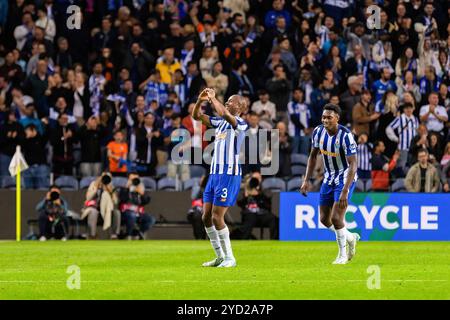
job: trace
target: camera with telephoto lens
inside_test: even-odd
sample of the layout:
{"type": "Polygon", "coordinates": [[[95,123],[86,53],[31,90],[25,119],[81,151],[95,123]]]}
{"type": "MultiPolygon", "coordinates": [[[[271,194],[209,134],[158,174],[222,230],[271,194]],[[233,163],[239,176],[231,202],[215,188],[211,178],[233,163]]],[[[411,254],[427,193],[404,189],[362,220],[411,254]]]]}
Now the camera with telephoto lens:
{"type": "Polygon", "coordinates": [[[251,189],[257,189],[259,186],[259,180],[257,178],[253,177],[249,180],[248,185],[250,190],[251,189]]]}
{"type": "Polygon", "coordinates": [[[101,179],[101,181],[103,185],[107,185],[111,183],[112,180],[110,176],[108,175],[103,175],[101,179]]]}
{"type": "Polygon", "coordinates": [[[141,182],[139,178],[135,178],[133,179],[132,180],[132,185],[137,187],[140,183],[141,182]]]}
{"type": "Polygon", "coordinates": [[[60,198],[60,194],[56,191],[52,191],[50,194],[50,200],[53,202],[59,199],[60,198]]]}

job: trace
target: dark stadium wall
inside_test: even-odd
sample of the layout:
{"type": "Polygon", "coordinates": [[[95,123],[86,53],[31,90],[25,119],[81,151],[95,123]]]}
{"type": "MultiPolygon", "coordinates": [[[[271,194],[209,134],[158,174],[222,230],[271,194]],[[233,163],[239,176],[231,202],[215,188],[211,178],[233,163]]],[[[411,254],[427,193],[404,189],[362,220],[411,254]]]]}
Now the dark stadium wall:
{"type": "MultiPolygon", "coordinates": [[[[191,205],[190,191],[173,192],[165,191],[155,191],[149,193],[151,196],[151,202],[146,207],[146,211],[155,216],[158,222],[162,217],[169,222],[187,222],[187,213],[191,205]]],[[[15,232],[16,210],[15,190],[0,190],[0,202],[2,206],[0,215],[1,219],[0,230],[0,239],[11,240],[16,238],[15,232]]],[[[38,215],[35,209],[36,205],[45,197],[46,191],[22,190],[22,209],[21,226],[22,240],[31,232],[27,222],[31,219],[37,219],[38,215]]],[[[147,239],[194,239],[192,229],[189,225],[185,226],[175,225],[164,227],[155,227],[150,230],[147,235],[147,239]]],[[[62,195],[69,204],[69,209],[79,213],[83,205],[85,197],[85,191],[62,191],[62,195]]],[[[239,208],[235,206],[230,210],[229,217],[235,222],[241,221],[239,208]]],[[[279,201],[279,195],[275,193],[272,197],[272,207],[274,214],[278,215],[279,201]]],[[[102,231],[99,225],[99,238],[103,239],[107,238],[107,233],[102,231]]],[[[87,233],[84,225],[80,226],[80,233],[87,233]]],[[[33,227],[35,233],[39,233],[37,224],[33,227]]],[[[268,235],[268,231],[263,233],[265,239],[268,235]]],[[[254,232],[255,236],[259,237],[259,232],[254,232]]]]}

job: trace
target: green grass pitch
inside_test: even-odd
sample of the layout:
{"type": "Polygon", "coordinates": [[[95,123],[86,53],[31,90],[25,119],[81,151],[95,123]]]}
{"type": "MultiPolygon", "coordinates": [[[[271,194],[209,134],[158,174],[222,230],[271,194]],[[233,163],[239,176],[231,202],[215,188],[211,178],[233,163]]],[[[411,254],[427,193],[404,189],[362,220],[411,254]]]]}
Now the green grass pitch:
{"type": "Polygon", "coordinates": [[[347,265],[330,265],[337,252],[336,243],[330,242],[232,241],[238,267],[229,269],[201,268],[201,263],[213,257],[213,252],[208,241],[75,241],[61,242],[57,240],[44,242],[0,242],[0,299],[248,299],[450,299],[450,243],[440,242],[359,242],[356,258],[347,265]],[[66,283],[69,276],[66,269],[71,265],[77,265],[80,269],[81,288],[69,291],[66,283]],[[380,267],[380,289],[368,289],[367,280],[372,274],[367,271],[372,264],[380,267]]]}

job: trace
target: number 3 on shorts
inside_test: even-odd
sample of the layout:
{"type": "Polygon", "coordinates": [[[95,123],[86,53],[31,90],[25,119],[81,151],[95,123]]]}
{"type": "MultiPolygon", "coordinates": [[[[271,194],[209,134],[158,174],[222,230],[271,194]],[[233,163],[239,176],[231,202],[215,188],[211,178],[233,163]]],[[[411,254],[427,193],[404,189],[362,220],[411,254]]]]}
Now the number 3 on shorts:
{"type": "Polygon", "coordinates": [[[223,188],[222,191],[221,198],[225,199],[227,198],[227,194],[228,192],[227,188],[223,188]]]}

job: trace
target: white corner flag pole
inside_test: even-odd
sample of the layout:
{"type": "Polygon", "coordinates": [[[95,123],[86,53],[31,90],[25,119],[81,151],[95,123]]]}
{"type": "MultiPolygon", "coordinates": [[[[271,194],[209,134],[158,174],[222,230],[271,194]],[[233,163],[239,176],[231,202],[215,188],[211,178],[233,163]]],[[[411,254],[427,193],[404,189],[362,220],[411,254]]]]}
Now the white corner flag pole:
{"type": "Polygon", "coordinates": [[[12,176],[16,176],[16,241],[21,241],[21,172],[29,168],[26,162],[21,153],[20,146],[16,146],[16,151],[13,157],[9,166],[9,171],[12,176]]]}

